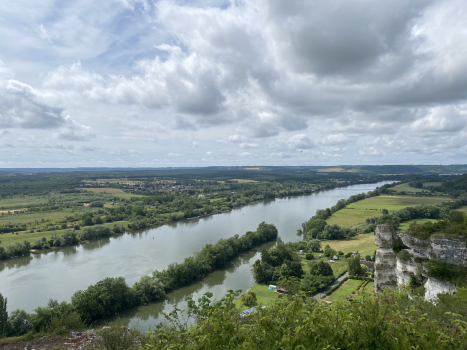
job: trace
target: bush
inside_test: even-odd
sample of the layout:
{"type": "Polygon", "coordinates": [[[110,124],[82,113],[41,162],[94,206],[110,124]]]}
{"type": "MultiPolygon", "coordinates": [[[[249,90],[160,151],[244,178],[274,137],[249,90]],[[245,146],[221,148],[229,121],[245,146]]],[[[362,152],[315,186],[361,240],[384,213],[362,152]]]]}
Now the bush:
{"type": "Polygon", "coordinates": [[[341,256],[345,255],[344,254],[342,251],[338,251],[338,255],[341,256]]]}
{"type": "Polygon", "coordinates": [[[118,328],[110,328],[102,330],[100,334],[101,338],[97,344],[100,349],[113,350],[124,350],[131,349],[134,344],[135,340],[138,336],[136,332],[124,327],[118,328]]]}
{"type": "Polygon", "coordinates": [[[240,297],[240,301],[241,301],[243,305],[250,307],[255,306],[257,303],[257,299],[256,294],[252,291],[248,291],[240,297]]]}
{"type": "Polygon", "coordinates": [[[402,249],[397,255],[398,258],[402,260],[410,260],[411,256],[409,252],[405,249],[402,249]]]}
{"type": "Polygon", "coordinates": [[[47,332],[52,334],[59,335],[65,335],[72,331],[82,331],[85,327],[83,323],[79,314],[71,310],[66,311],[53,317],[47,327],[47,332]]]}
{"type": "Polygon", "coordinates": [[[306,260],[312,260],[314,259],[314,255],[311,253],[307,253],[305,256],[306,260]]]}

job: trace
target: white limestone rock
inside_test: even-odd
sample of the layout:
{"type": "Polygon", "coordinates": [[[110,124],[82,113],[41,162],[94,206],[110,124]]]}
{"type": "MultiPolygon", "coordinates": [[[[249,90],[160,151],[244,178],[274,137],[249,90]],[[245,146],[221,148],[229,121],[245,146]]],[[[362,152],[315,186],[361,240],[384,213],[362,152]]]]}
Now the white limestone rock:
{"type": "Polygon", "coordinates": [[[379,248],[376,253],[375,266],[375,291],[377,292],[386,288],[390,288],[394,289],[397,287],[396,264],[396,256],[391,246],[391,249],[385,248],[379,248]]]}
{"type": "Polygon", "coordinates": [[[458,287],[454,285],[447,281],[441,281],[434,278],[430,276],[427,281],[424,286],[425,286],[425,300],[429,301],[430,300],[434,301],[438,298],[438,294],[454,294],[458,291],[458,287]]]}
{"type": "MultiPolygon", "coordinates": [[[[422,265],[423,264],[414,262],[413,259],[405,260],[399,259],[401,258],[396,258],[396,271],[397,281],[398,285],[407,284],[410,280],[411,276],[416,275],[422,267],[422,265]]],[[[408,249],[409,253],[413,253],[409,250],[408,249]]]]}
{"type": "Polygon", "coordinates": [[[393,227],[389,225],[381,224],[382,225],[377,225],[375,232],[375,245],[381,248],[393,248],[393,243],[396,238],[396,233],[393,227]]]}
{"type": "Polygon", "coordinates": [[[411,250],[411,256],[426,259],[431,259],[432,254],[431,243],[429,240],[424,240],[413,237],[403,233],[400,233],[399,236],[403,244],[411,250]]]}
{"type": "Polygon", "coordinates": [[[432,250],[431,254],[433,259],[437,260],[441,260],[454,265],[467,265],[467,250],[466,243],[462,241],[450,240],[442,238],[437,238],[432,236],[430,240],[431,240],[431,246],[432,250]]]}

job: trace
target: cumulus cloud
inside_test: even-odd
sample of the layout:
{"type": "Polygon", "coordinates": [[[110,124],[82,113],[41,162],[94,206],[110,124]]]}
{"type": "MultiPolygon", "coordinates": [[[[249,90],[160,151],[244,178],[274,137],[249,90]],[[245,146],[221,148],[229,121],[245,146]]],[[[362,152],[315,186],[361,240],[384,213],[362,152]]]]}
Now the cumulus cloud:
{"type": "MultiPolygon", "coordinates": [[[[3,58],[12,68],[0,62],[0,130],[23,130],[26,139],[34,136],[37,144],[44,144],[52,137],[63,142],[86,141],[92,149],[108,149],[98,156],[116,155],[124,148],[141,150],[138,156],[152,162],[154,149],[161,154],[172,154],[170,162],[180,165],[201,160],[195,157],[198,139],[216,152],[203,152],[206,164],[226,164],[247,155],[261,162],[265,159],[282,164],[306,164],[312,159],[332,162],[339,158],[355,164],[385,160],[461,162],[467,154],[465,143],[467,116],[467,68],[464,49],[467,45],[467,2],[459,0],[398,0],[389,2],[330,0],[303,1],[255,0],[244,2],[218,0],[174,1],[120,0],[115,2],[94,4],[81,0],[58,7],[25,6],[22,1],[8,1],[0,6],[0,27],[5,38],[0,45],[3,58]],[[255,149],[254,154],[238,153],[239,149],[255,149]],[[448,149],[449,157],[441,156],[448,149]],[[34,28],[29,32],[21,28],[34,28]]],[[[8,138],[8,143],[19,147],[21,141],[8,138]]]]}

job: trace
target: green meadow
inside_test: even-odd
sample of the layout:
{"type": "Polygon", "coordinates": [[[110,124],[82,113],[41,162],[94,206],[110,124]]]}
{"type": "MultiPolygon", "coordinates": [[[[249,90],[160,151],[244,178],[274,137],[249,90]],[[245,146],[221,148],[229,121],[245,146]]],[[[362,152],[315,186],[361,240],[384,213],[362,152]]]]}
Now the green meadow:
{"type": "Polygon", "coordinates": [[[366,219],[372,217],[382,215],[382,209],[386,209],[390,212],[394,212],[410,206],[414,206],[426,204],[435,204],[449,199],[441,197],[419,197],[397,196],[379,196],[369,198],[350,204],[345,208],[334,213],[331,217],[326,220],[328,224],[337,224],[343,227],[351,227],[365,224],[366,219]]]}

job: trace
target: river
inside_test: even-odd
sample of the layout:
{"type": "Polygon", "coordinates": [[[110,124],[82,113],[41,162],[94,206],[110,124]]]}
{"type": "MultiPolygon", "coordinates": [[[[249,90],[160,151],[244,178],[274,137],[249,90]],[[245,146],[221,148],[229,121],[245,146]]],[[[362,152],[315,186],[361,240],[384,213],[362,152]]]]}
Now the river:
{"type": "MultiPolygon", "coordinates": [[[[309,195],[284,198],[257,203],[226,213],[196,220],[182,221],[137,233],[126,234],[116,237],[85,243],[76,247],[70,247],[42,254],[13,259],[0,263],[0,293],[8,299],[8,308],[10,312],[17,308],[31,312],[38,306],[45,306],[50,298],[69,302],[73,293],[107,277],[123,276],[130,286],[142,276],[166,268],[169,263],[180,262],[209,243],[214,244],[221,238],[228,238],[236,234],[242,235],[248,231],[254,231],[261,221],[275,224],[283,241],[287,242],[300,240],[296,233],[297,229],[319,209],[330,207],[340,199],[371,190],[388,182],[381,182],[376,184],[361,184],[316,193],[309,195]]],[[[204,280],[171,293],[166,301],[136,308],[124,314],[122,321],[142,330],[150,329],[163,320],[160,313],[170,311],[173,303],[181,302],[188,295],[192,295],[196,299],[208,291],[212,292],[215,298],[220,298],[229,290],[247,289],[254,283],[251,273],[251,266],[259,256],[261,250],[273,244],[269,243],[231,261],[226,267],[211,274],[204,280]]]]}

